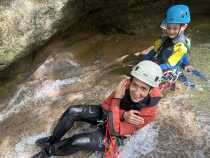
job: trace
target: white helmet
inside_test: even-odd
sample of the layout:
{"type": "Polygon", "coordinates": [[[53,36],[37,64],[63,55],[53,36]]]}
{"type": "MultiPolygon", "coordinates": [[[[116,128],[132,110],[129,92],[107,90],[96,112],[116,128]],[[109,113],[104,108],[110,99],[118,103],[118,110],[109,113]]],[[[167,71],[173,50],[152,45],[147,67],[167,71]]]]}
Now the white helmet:
{"type": "Polygon", "coordinates": [[[152,87],[158,87],[160,83],[163,73],[159,65],[153,62],[148,60],[145,60],[140,62],[135,66],[134,67],[132,71],[131,70],[131,75],[136,78],[144,82],[152,87]]]}

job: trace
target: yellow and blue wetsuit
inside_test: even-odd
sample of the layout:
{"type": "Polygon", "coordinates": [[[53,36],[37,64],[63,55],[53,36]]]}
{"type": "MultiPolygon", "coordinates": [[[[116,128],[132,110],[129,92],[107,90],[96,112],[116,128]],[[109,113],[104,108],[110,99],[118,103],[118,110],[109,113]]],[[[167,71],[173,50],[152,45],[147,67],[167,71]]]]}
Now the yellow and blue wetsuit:
{"type": "Polygon", "coordinates": [[[155,41],[154,45],[154,49],[147,54],[144,58],[146,60],[151,60],[155,61],[159,63],[162,70],[165,70],[178,68],[182,68],[185,66],[190,64],[189,61],[189,53],[188,53],[190,50],[190,41],[183,33],[176,38],[174,39],[166,38],[162,38],[155,41]]]}

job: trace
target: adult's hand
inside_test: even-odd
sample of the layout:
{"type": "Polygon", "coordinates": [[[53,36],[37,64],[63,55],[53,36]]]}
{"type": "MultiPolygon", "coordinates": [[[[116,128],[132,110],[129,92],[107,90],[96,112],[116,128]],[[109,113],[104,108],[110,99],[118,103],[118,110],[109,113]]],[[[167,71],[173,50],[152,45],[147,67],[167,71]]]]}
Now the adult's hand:
{"type": "Polygon", "coordinates": [[[123,98],[123,97],[125,94],[126,87],[127,81],[127,79],[123,79],[120,83],[115,90],[115,94],[114,97],[117,98],[123,98]]]}
{"type": "Polygon", "coordinates": [[[144,124],[144,118],[140,117],[139,115],[139,111],[135,110],[129,110],[131,111],[126,111],[123,116],[123,118],[124,118],[126,122],[136,125],[144,124]]]}

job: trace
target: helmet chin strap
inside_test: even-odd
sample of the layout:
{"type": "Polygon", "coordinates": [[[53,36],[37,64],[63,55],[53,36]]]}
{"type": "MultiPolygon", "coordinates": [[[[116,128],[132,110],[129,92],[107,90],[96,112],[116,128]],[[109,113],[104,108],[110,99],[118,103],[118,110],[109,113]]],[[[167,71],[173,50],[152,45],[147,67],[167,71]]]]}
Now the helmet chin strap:
{"type": "Polygon", "coordinates": [[[183,29],[184,26],[186,29],[187,25],[185,24],[180,24],[180,26],[179,31],[174,39],[178,37],[180,34],[180,33],[184,31],[184,27],[183,29]]]}
{"type": "Polygon", "coordinates": [[[183,30],[182,29],[182,24],[180,24],[179,30],[175,38],[174,39],[178,37],[183,30]]]}

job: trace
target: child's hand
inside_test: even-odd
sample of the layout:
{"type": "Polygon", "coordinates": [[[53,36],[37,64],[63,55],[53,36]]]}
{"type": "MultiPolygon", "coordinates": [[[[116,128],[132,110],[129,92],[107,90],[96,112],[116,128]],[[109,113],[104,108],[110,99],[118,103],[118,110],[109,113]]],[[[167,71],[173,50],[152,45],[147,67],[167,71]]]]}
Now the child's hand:
{"type": "Polygon", "coordinates": [[[123,97],[125,94],[126,87],[127,81],[127,79],[123,79],[117,87],[115,91],[115,93],[114,97],[117,98],[123,98],[123,97]]]}
{"type": "Polygon", "coordinates": [[[193,66],[192,65],[189,65],[185,66],[184,70],[188,72],[191,72],[193,70],[193,66]]]}

